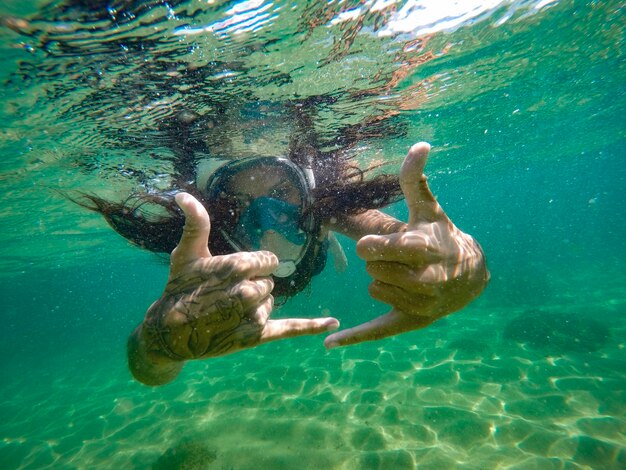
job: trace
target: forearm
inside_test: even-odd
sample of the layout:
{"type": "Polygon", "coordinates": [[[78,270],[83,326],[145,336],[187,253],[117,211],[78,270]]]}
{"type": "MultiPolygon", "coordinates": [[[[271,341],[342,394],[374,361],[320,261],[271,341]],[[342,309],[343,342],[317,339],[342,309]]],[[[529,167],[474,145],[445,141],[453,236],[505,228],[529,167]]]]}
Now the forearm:
{"type": "Polygon", "coordinates": [[[136,380],[146,385],[154,386],[163,385],[170,382],[176,378],[184,365],[184,361],[175,361],[149,347],[150,340],[146,336],[144,330],[144,325],[142,322],[133,332],[128,339],[127,348],[129,369],[136,380]]]}
{"type": "Polygon", "coordinates": [[[369,210],[364,213],[356,215],[339,217],[333,220],[328,228],[333,231],[347,236],[357,241],[365,235],[385,235],[400,232],[406,230],[406,224],[389,215],[377,210],[369,210]]]}

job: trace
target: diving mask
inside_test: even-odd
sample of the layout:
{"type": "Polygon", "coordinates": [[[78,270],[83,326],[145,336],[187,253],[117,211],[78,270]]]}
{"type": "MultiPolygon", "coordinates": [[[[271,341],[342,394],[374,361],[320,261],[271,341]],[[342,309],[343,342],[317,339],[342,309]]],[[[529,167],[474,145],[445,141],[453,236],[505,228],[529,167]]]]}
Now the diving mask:
{"type": "Polygon", "coordinates": [[[296,271],[297,265],[303,258],[310,244],[314,231],[313,215],[308,210],[311,204],[312,175],[307,175],[302,169],[286,158],[260,157],[229,162],[217,169],[207,180],[207,194],[210,204],[220,207],[220,213],[225,215],[224,220],[219,220],[216,227],[235,251],[269,250],[279,258],[279,265],[273,274],[278,277],[288,277],[296,271]]]}

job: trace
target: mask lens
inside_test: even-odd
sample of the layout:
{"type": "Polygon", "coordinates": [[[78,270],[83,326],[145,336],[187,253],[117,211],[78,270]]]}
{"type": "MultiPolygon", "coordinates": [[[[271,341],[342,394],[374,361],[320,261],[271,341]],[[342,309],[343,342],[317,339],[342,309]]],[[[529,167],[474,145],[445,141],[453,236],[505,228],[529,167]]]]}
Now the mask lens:
{"type": "Polygon", "coordinates": [[[312,226],[312,218],[303,214],[310,203],[310,194],[307,181],[301,170],[288,160],[276,158],[260,158],[229,163],[220,169],[209,179],[207,187],[209,198],[221,206],[221,213],[226,206],[228,215],[224,220],[216,221],[216,225],[233,248],[238,251],[268,250],[276,254],[281,264],[274,274],[280,277],[290,276],[308,248],[312,226]]]}

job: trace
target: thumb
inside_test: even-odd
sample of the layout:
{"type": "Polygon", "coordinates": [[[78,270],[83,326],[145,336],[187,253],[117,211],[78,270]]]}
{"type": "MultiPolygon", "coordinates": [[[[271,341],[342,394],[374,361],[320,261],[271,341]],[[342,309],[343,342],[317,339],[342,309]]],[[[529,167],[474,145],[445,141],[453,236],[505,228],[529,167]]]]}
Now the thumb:
{"type": "Polygon", "coordinates": [[[413,330],[425,326],[421,320],[405,314],[395,309],[393,309],[387,313],[360,325],[331,334],[324,340],[324,346],[329,349],[356,344],[368,341],[373,341],[413,330]]]}
{"type": "Polygon", "coordinates": [[[203,205],[194,197],[187,193],[182,192],[175,195],[176,202],[183,211],[185,215],[185,224],[181,238],[177,246],[172,253],[171,260],[172,266],[176,265],[185,264],[198,258],[211,256],[208,247],[208,241],[210,230],[210,219],[208,213],[203,205]]]}
{"type": "Polygon", "coordinates": [[[428,155],[430,150],[430,145],[425,142],[420,142],[411,147],[402,165],[400,172],[400,185],[404,195],[409,212],[409,218],[408,225],[412,226],[424,221],[431,222],[438,219],[443,212],[429,188],[426,177],[424,175],[424,168],[428,159],[428,155]]]}

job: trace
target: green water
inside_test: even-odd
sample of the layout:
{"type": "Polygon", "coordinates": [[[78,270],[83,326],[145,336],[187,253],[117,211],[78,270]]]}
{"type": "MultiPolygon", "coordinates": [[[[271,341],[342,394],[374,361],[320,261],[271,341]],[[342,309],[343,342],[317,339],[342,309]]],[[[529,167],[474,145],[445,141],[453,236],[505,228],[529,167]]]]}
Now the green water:
{"type": "MultiPolygon", "coordinates": [[[[626,467],[626,262],[624,106],[624,8],[621,2],[505,2],[445,29],[442,15],[421,28],[414,16],[408,33],[377,34],[394,25],[392,12],[361,10],[362,30],[355,20],[331,23],[359,3],[257,3],[255,30],[238,32],[224,28],[191,35],[189,30],[227,19],[237,3],[151,2],[152,8],[121,8],[98,19],[33,4],[6,1],[0,15],[35,18],[28,30],[0,29],[2,232],[0,246],[2,317],[0,332],[0,468],[433,469],[617,469],[626,467]],[[168,188],[172,154],[162,128],[180,108],[209,115],[220,100],[275,102],[315,95],[334,98],[332,104],[320,105],[315,125],[329,147],[339,128],[399,109],[381,138],[363,137],[359,149],[363,164],[380,159],[399,162],[412,142],[427,140],[434,146],[427,170],[432,189],[455,224],[481,241],[493,277],[485,293],[468,307],[422,331],[325,353],[321,337],[283,341],[226,357],[188,364],[174,383],[152,390],[133,381],[124,363],[126,337],[162,289],[167,276],[166,260],[129,245],[98,217],[77,207],[56,192],[80,189],[119,198],[136,188],[168,188]],[[179,75],[183,62],[206,76],[179,75]]],[[[349,240],[341,239],[350,262],[347,272],[335,273],[331,262],[309,288],[275,312],[275,317],[334,315],[346,328],[386,312],[387,308],[366,295],[369,279],[349,240]]],[[[227,150],[235,155],[261,154],[285,147],[287,124],[255,120],[252,112],[223,131],[234,143],[227,150]]],[[[388,210],[401,219],[408,215],[401,202],[388,210]]]]}

